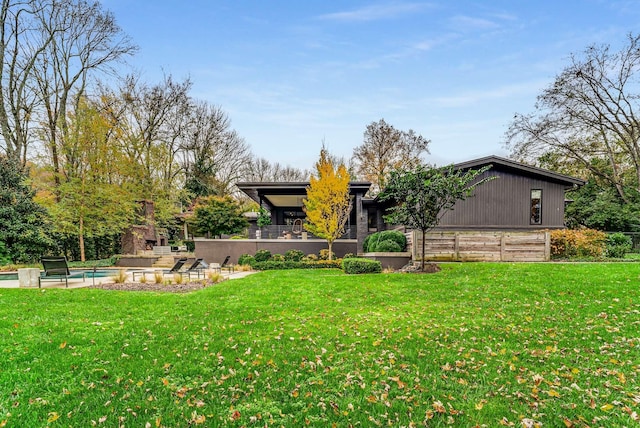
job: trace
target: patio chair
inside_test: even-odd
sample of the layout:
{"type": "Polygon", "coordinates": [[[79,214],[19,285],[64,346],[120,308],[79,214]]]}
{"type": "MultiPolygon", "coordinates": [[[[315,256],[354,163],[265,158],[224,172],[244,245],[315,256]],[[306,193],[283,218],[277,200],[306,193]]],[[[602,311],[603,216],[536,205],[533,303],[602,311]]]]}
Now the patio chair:
{"type": "MultiPolygon", "coordinates": [[[[40,280],[39,287],[41,287],[41,280],[50,279],[58,278],[62,282],[63,277],[65,282],[65,287],[68,288],[68,279],[71,275],[68,266],[66,256],[54,256],[52,257],[42,257],[41,261],[44,271],[41,275],[40,280]]],[[[85,279],[85,275],[83,272],[82,275],[83,280],[85,279]]]]}
{"type": "Polygon", "coordinates": [[[200,277],[200,273],[202,272],[204,277],[204,269],[206,269],[210,266],[205,262],[204,263],[203,258],[198,258],[182,273],[186,273],[189,277],[190,278],[191,273],[196,273],[199,280],[200,277]]]}
{"type": "Polygon", "coordinates": [[[163,274],[180,273],[180,271],[187,260],[187,258],[179,258],[176,262],[172,268],[168,270],[167,269],[151,271],[150,270],[142,271],[132,271],[132,280],[135,281],[136,274],[144,275],[149,274],[154,274],[160,272],[163,274]]]}
{"type": "Polygon", "coordinates": [[[227,255],[224,261],[221,263],[220,267],[221,271],[223,269],[227,269],[230,274],[234,272],[234,265],[229,263],[230,259],[231,256],[227,255]]]}

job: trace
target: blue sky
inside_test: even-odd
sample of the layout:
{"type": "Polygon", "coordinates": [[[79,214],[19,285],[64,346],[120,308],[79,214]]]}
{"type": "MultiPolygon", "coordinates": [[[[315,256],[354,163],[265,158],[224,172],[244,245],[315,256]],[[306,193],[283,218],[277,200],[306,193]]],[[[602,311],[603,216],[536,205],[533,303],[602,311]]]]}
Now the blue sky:
{"type": "Polygon", "coordinates": [[[163,73],[193,80],[192,96],[222,107],[229,114],[233,126],[259,157],[302,168],[310,168],[317,159],[323,139],[332,154],[349,158],[354,148],[362,143],[365,126],[382,118],[400,130],[412,129],[432,141],[426,162],[443,164],[494,154],[506,156],[502,137],[515,112],[531,112],[537,95],[567,63],[568,56],[598,42],[620,46],[628,33],[640,31],[640,0],[504,0],[486,1],[452,0],[417,1],[237,0],[103,0],[103,5],[114,13],[119,24],[140,48],[139,53],[128,62],[150,83],[160,82],[163,73]]]}

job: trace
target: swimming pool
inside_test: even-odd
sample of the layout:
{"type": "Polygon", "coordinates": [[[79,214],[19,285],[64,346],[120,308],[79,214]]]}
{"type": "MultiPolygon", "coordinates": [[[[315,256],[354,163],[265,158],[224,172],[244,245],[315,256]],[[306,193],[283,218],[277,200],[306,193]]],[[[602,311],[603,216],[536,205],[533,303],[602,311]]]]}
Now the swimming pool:
{"type": "MultiPolygon", "coordinates": [[[[68,278],[80,278],[84,275],[85,278],[103,278],[113,276],[117,274],[121,269],[96,269],[94,274],[94,269],[70,269],[71,274],[68,278]]],[[[0,272],[0,281],[5,280],[18,280],[18,276],[17,272],[0,272]]],[[[131,270],[127,270],[127,272],[131,272],[131,270]]]]}

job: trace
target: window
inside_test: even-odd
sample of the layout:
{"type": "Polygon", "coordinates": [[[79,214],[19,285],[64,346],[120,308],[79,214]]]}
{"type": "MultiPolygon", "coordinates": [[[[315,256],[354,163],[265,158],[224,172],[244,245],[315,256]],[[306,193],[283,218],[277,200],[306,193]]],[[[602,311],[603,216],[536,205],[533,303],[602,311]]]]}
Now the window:
{"type": "Polygon", "coordinates": [[[531,189],[530,208],[530,224],[537,225],[541,224],[541,215],[542,189],[531,189]]]}

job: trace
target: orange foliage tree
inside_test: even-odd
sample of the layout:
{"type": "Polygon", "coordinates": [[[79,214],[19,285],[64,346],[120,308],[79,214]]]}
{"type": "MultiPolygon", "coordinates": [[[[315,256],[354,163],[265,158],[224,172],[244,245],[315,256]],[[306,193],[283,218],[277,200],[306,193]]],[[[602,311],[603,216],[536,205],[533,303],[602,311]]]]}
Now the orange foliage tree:
{"type": "Polygon", "coordinates": [[[322,147],[320,154],[320,158],[316,164],[316,171],[317,177],[310,176],[310,184],[307,188],[307,197],[304,202],[306,216],[305,229],[317,236],[327,240],[330,261],[332,257],[332,248],[333,242],[345,233],[345,227],[351,211],[351,202],[349,192],[349,185],[350,177],[346,167],[342,163],[335,167],[326,149],[322,147]]]}

